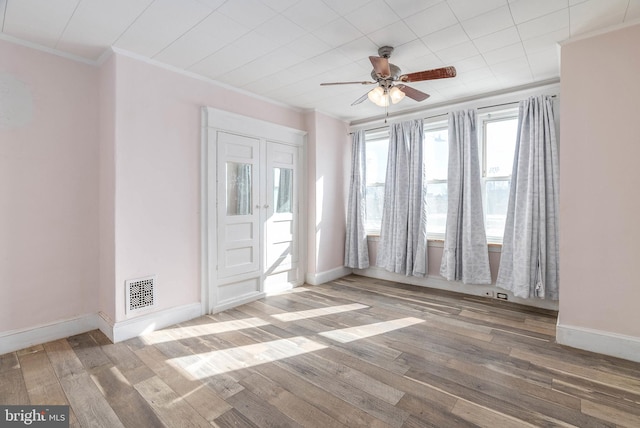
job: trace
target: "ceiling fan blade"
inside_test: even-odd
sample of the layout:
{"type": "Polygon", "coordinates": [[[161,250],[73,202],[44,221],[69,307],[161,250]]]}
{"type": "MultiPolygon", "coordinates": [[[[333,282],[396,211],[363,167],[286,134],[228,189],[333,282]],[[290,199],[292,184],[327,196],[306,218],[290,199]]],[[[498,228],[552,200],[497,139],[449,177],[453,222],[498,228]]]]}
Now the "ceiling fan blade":
{"type": "Polygon", "coordinates": [[[368,98],[368,95],[369,91],[362,96],[356,100],[350,105],[353,106],[357,105],[361,103],[368,98]]]}
{"type": "Polygon", "coordinates": [[[417,101],[422,101],[430,97],[430,95],[410,87],[405,85],[400,85],[396,86],[403,92],[406,94],[405,95],[417,101]]]}
{"type": "Polygon", "coordinates": [[[321,86],[339,85],[356,84],[363,84],[361,85],[374,84],[378,82],[366,81],[351,81],[349,82],[336,82],[320,83],[321,86]]]}
{"type": "Polygon", "coordinates": [[[455,77],[457,73],[455,67],[450,66],[448,67],[439,68],[412,73],[410,73],[400,76],[398,80],[405,82],[414,82],[428,80],[432,80],[446,78],[450,78],[455,77]]]}
{"type": "Polygon", "coordinates": [[[381,77],[385,78],[390,76],[391,74],[389,63],[388,59],[386,58],[374,56],[370,56],[369,58],[373,66],[375,73],[381,77]]]}

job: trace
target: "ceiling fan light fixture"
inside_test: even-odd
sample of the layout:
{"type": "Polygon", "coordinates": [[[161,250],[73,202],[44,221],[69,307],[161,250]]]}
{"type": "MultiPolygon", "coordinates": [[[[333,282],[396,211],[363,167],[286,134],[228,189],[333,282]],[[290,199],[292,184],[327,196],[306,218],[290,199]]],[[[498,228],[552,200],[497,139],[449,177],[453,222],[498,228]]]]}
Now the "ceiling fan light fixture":
{"type": "Polygon", "coordinates": [[[369,100],[375,104],[381,107],[385,107],[389,105],[389,97],[386,91],[380,86],[379,86],[369,91],[368,96],[369,100]]]}
{"type": "Polygon", "coordinates": [[[393,86],[389,91],[389,96],[393,104],[397,104],[399,102],[405,97],[405,93],[399,88],[395,86],[393,86]]]}

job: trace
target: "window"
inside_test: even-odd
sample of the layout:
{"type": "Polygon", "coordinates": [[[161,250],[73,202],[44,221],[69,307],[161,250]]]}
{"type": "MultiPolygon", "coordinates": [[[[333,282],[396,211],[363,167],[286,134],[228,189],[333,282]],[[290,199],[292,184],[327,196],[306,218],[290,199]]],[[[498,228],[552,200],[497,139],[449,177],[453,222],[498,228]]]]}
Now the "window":
{"type": "Polygon", "coordinates": [[[512,112],[499,115],[486,115],[481,119],[482,125],[481,145],[482,149],[482,180],[483,202],[487,240],[491,242],[502,242],[506,219],[514,154],[517,135],[518,118],[512,112]]]}
{"type": "MultiPolygon", "coordinates": [[[[498,112],[478,115],[478,134],[482,173],[482,189],[485,225],[487,240],[493,243],[501,243],[504,231],[517,132],[517,108],[498,112]]],[[[448,176],[448,125],[446,121],[425,124],[425,141],[424,154],[427,200],[427,234],[429,239],[444,239],[448,204],[447,180],[448,176]]],[[[372,132],[366,134],[366,215],[365,226],[368,233],[375,234],[380,232],[382,218],[389,138],[388,131],[372,132]]]]}
{"type": "Polygon", "coordinates": [[[368,232],[379,233],[382,221],[383,205],[389,141],[388,132],[382,133],[366,133],[366,145],[365,149],[366,153],[366,212],[365,227],[368,232]]]}
{"type": "Polygon", "coordinates": [[[443,239],[445,233],[448,202],[447,181],[448,171],[448,130],[446,122],[432,125],[428,125],[425,130],[425,145],[424,150],[425,166],[427,201],[427,234],[429,238],[443,239]]]}

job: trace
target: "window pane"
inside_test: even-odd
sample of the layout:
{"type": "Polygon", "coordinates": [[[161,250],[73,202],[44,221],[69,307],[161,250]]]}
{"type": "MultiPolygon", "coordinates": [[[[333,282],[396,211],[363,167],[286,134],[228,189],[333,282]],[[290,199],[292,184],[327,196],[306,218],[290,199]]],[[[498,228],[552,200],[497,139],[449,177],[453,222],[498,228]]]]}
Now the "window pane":
{"type": "Polygon", "coordinates": [[[444,234],[446,226],[447,204],[447,183],[427,183],[427,234],[444,234]]]}
{"type": "Polygon", "coordinates": [[[226,162],[227,189],[226,202],[227,210],[227,215],[231,216],[236,215],[252,215],[252,181],[251,177],[252,171],[252,165],[248,164],[231,162],[226,162]]]}
{"type": "Polygon", "coordinates": [[[504,232],[508,202],[509,198],[510,180],[486,180],[486,233],[488,237],[502,238],[504,232]]]}
{"type": "Polygon", "coordinates": [[[486,122],[486,161],[486,177],[506,177],[511,175],[517,134],[517,118],[486,122]]]}
{"type": "Polygon", "coordinates": [[[366,187],[366,212],[365,229],[372,231],[379,231],[381,227],[384,198],[384,183],[371,185],[366,187]]]}
{"type": "Polygon", "coordinates": [[[448,166],[448,129],[440,129],[438,130],[426,131],[424,136],[425,138],[424,154],[425,160],[426,176],[427,180],[447,180],[448,166]]]}
{"type": "Polygon", "coordinates": [[[366,211],[365,228],[369,231],[379,231],[381,226],[384,198],[384,190],[387,164],[388,150],[388,139],[380,139],[367,142],[366,145],[366,211]]]}

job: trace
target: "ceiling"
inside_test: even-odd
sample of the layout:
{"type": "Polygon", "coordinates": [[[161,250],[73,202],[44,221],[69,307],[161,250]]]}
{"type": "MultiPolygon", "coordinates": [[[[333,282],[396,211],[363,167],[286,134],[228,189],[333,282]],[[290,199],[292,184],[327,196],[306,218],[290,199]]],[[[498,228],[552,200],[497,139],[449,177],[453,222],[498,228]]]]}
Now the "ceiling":
{"type": "Polygon", "coordinates": [[[321,87],[320,82],[369,80],[372,67],[367,56],[376,55],[378,46],[390,45],[396,48],[390,60],[406,73],[452,65],[459,71],[456,78],[410,84],[415,88],[430,94],[430,98],[420,104],[408,98],[390,107],[390,112],[412,109],[555,79],[559,77],[558,42],[588,32],[640,19],[640,0],[207,0],[0,0],[0,28],[5,39],[17,39],[95,62],[112,46],[300,109],[315,109],[348,121],[379,115],[383,109],[367,101],[355,106],[349,105],[373,87],[358,85],[321,87]]]}

